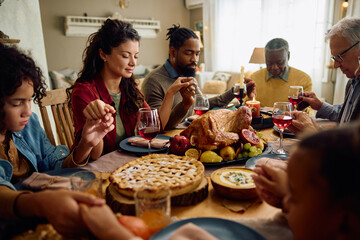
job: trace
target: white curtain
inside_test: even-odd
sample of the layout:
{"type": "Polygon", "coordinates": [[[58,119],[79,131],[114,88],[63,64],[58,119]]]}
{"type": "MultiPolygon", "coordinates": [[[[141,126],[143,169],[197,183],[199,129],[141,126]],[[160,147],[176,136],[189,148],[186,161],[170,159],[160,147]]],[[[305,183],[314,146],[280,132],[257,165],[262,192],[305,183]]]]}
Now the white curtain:
{"type": "Polygon", "coordinates": [[[240,71],[240,66],[245,66],[245,70],[255,70],[260,69],[258,65],[248,63],[254,47],[264,47],[268,41],[274,38],[279,37],[286,39],[289,43],[290,51],[290,58],[289,65],[304,71],[310,75],[313,81],[313,90],[320,95],[324,64],[324,53],[325,43],[324,39],[327,27],[328,12],[328,7],[329,1],[325,0],[205,0],[203,7],[205,58],[206,68],[212,71],[224,70],[225,71],[240,71]]]}
{"type": "MultiPolygon", "coordinates": [[[[340,104],[344,102],[345,93],[345,89],[347,82],[349,79],[342,73],[340,69],[336,70],[336,79],[333,104],[340,104]]],[[[360,17],[360,0],[349,0],[349,7],[346,14],[346,17],[360,17]]],[[[336,6],[340,6],[339,5],[336,1],[336,6]]],[[[338,10],[338,7],[334,9],[338,10]]]]}

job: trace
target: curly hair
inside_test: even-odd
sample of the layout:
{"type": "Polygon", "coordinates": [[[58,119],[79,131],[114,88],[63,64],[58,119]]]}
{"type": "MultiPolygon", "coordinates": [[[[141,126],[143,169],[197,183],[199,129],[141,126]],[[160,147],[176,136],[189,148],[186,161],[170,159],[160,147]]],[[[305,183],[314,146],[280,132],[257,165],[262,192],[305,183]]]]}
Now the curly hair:
{"type": "MultiPolygon", "coordinates": [[[[137,31],[133,28],[132,24],[114,19],[107,19],[99,30],[89,36],[86,47],[83,53],[83,68],[79,73],[79,77],[75,82],[90,82],[100,74],[104,66],[104,61],[100,58],[99,49],[100,49],[106,54],[111,54],[113,48],[119,47],[119,45],[128,41],[140,41],[140,37],[137,31]]],[[[144,98],[140,91],[138,90],[134,75],[129,78],[123,78],[119,87],[123,87],[125,96],[129,101],[126,101],[125,106],[125,110],[129,113],[136,112],[144,104],[144,98]]],[[[67,92],[69,93],[73,87],[71,87],[67,92]]]]}
{"type": "Polygon", "coordinates": [[[33,99],[34,103],[38,103],[45,95],[46,87],[45,80],[39,67],[37,67],[33,59],[25,54],[20,52],[17,48],[4,45],[0,43],[0,110],[0,131],[4,131],[4,126],[3,122],[5,118],[5,113],[3,110],[6,98],[14,94],[18,88],[22,85],[22,81],[25,79],[29,79],[32,81],[34,89],[34,94],[33,99]]]}

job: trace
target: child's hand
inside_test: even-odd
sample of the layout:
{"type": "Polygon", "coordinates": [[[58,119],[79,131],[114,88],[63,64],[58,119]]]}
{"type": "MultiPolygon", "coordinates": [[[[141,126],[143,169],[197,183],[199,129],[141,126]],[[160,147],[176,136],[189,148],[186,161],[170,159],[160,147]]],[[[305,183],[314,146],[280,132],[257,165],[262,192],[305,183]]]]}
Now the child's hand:
{"type": "Polygon", "coordinates": [[[82,140],[89,144],[93,147],[97,145],[103,138],[106,134],[112,131],[115,127],[114,123],[114,119],[111,113],[106,113],[102,119],[92,120],[88,119],[85,124],[82,133],[82,140]]]}
{"type": "Polygon", "coordinates": [[[84,116],[88,119],[95,120],[104,118],[104,116],[108,113],[114,114],[116,112],[114,108],[110,105],[103,102],[102,100],[97,99],[89,103],[83,111],[84,116]]]}
{"type": "Polygon", "coordinates": [[[253,170],[259,175],[253,175],[252,177],[256,185],[256,190],[260,198],[261,198],[269,204],[275,207],[282,208],[283,199],[287,193],[288,189],[287,184],[288,180],[286,171],[278,168],[272,168],[266,165],[259,166],[253,170]]]}

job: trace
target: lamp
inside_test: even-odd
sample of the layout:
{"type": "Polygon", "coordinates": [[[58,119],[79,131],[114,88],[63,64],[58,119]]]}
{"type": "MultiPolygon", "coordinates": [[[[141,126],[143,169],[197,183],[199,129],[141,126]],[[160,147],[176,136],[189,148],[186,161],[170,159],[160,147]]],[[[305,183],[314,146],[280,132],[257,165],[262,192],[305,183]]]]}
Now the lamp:
{"type": "Polygon", "coordinates": [[[194,31],[194,32],[197,36],[199,40],[200,44],[200,48],[203,48],[203,43],[202,43],[200,31],[194,31]]]}
{"type": "MultiPolygon", "coordinates": [[[[249,63],[264,64],[265,62],[264,48],[257,48],[255,47],[252,54],[250,59],[249,62],[249,63]]],[[[261,69],[261,64],[260,67],[261,69]]]]}
{"type": "Polygon", "coordinates": [[[344,0],[343,4],[342,2],[342,7],[345,8],[346,8],[350,5],[349,4],[348,0],[344,0]]]}

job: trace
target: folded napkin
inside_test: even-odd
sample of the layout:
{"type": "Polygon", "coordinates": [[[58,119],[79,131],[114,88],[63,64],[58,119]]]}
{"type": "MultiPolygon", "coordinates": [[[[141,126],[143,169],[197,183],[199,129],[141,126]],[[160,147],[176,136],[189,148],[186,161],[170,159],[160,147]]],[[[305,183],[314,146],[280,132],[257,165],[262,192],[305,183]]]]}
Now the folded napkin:
{"type": "MultiPolygon", "coordinates": [[[[151,148],[155,148],[160,149],[166,147],[168,147],[170,143],[169,140],[165,139],[156,139],[156,138],[151,141],[151,148]]],[[[128,140],[128,143],[135,146],[146,147],[148,146],[148,140],[145,139],[141,137],[133,137],[128,140]]]]}
{"type": "Polygon", "coordinates": [[[70,190],[71,186],[70,179],[65,177],[56,176],[52,176],[44,173],[34,172],[32,175],[22,182],[21,186],[25,189],[37,190],[52,189],[66,189],[70,190]]]}
{"type": "Polygon", "coordinates": [[[200,227],[190,222],[178,228],[169,238],[169,240],[217,240],[219,239],[215,237],[200,227]]]}
{"type": "Polygon", "coordinates": [[[266,165],[273,168],[278,168],[284,170],[288,169],[287,168],[287,161],[286,161],[279,159],[275,159],[264,157],[260,158],[259,158],[256,163],[256,167],[263,165],[266,165]]]}

